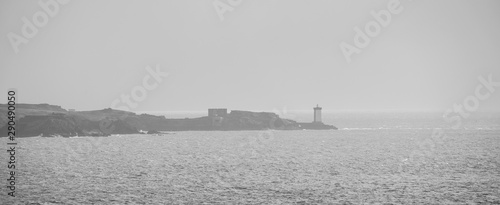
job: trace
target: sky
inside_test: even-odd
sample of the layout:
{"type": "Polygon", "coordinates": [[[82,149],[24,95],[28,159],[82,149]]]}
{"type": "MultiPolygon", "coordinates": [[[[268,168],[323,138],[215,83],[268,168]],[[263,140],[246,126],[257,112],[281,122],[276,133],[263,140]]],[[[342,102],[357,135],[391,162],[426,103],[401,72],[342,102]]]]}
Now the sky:
{"type": "MultiPolygon", "coordinates": [[[[198,111],[210,108],[222,108],[258,111],[269,111],[274,109],[309,110],[318,103],[325,111],[443,111],[475,94],[481,76],[486,79],[491,75],[494,82],[500,82],[500,0],[425,0],[419,1],[401,0],[397,8],[394,0],[316,0],[312,1],[300,0],[152,0],[142,1],[120,0],[76,0],[54,4],[55,0],[19,0],[15,1],[0,1],[0,91],[0,103],[7,103],[7,89],[14,88],[18,90],[18,103],[47,103],[61,106],[66,109],[96,110],[110,107],[138,112],[151,111],[198,111]],[[367,35],[365,25],[379,25],[379,30],[369,38],[369,44],[350,55],[350,63],[341,48],[342,43],[355,46],[356,27],[367,35]],[[389,11],[391,18],[385,26],[377,22],[371,11],[378,12],[389,11]],[[135,96],[127,104],[121,95],[135,96]],[[37,29],[36,33],[28,29],[30,24],[37,29]],[[51,5],[46,10],[39,3],[51,5]],[[157,68],[162,75],[152,75],[157,68]]],[[[500,87],[495,87],[487,99],[478,100],[478,111],[500,111],[500,87]]]]}

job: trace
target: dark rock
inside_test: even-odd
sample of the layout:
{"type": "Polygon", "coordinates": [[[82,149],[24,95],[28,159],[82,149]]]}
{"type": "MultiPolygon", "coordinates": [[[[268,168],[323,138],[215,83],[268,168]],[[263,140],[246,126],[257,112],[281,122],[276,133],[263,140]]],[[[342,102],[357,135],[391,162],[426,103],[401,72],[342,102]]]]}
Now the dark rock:
{"type": "MultiPolygon", "coordinates": [[[[38,116],[28,116],[24,117],[17,122],[15,127],[16,129],[16,137],[47,136],[60,136],[64,137],[79,136],[106,136],[110,134],[130,134],[137,133],[137,130],[121,120],[116,120],[111,122],[111,125],[116,128],[110,133],[106,133],[100,130],[99,121],[92,121],[82,117],[62,114],[52,114],[54,115],[38,116]]],[[[0,129],[0,136],[3,137],[7,135],[7,126],[5,126],[0,129]]]]}
{"type": "Polygon", "coordinates": [[[159,134],[161,133],[155,130],[151,130],[146,132],[148,133],[146,134],[159,134]]]}

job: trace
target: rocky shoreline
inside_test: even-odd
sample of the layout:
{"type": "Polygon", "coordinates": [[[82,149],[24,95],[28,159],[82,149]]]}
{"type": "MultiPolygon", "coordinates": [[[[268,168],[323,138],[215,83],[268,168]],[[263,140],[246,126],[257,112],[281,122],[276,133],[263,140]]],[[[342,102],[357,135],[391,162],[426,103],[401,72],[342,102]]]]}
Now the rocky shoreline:
{"type": "MultiPolygon", "coordinates": [[[[94,137],[114,135],[115,134],[138,134],[146,132],[146,133],[159,134],[163,131],[202,131],[219,130],[223,131],[254,130],[301,130],[305,129],[324,130],[330,129],[337,130],[335,126],[324,124],[320,122],[306,123],[302,123],[291,120],[281,118],[274,113],[266,112],[259,112],[241,111],[235,110],[221,117],[208,116],[196,118],[174,119],[168,119],[163,116],[157,116],[145,114],[138,115],[134,113],[119,110],[107,109],[92,111],[67,111],[59,106],[44,104],[18,104],[16,111],[17,122],[16,125],[16,137],[24,137],[41,136],[45,137],[56,136],[68,137],[79,136],[90,136],[94,137]]],[[[5,104],[0,104],[0,116],[6,116],[7,112],[5,104]]],[[[0,137],[7,137],[7,126],[3,126],[0,130],[0,137]]],[[[1,124],[6,124],[2,120],[1,124]]]]}

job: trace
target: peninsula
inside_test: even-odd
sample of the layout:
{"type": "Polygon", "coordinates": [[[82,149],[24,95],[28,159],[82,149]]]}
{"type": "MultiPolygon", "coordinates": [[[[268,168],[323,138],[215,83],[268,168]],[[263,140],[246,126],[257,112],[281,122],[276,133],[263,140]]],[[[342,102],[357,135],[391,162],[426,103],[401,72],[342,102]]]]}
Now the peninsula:
{"type": "MultiPolygon", "coordinates": [[[[140,129],[153,133],[160,131],[207,131],[218,130],[222,131],[255,130],[266,130],[270,129],[277,130],[337,130],[335,126],[324,124],[321,119],[321,107],[316,106],[314,109],[314,122],[297,122],[293,120],[280,118],[277,114],[270,112],[256,112],[233,110],[229,112],[226,108],[220,109],[208,109],[208,115],[203,117],[178,119],[168,119],[163,116],[158,116],[146,114],[138,115],[132,112],[111,109],[107,109],[91,111],[83,111],[65,110],[59,106],[46,104],[16,104],[16,137],[45,136],[61,136],[65,137],[78,136],[107,136],[113,134],[138,134],[140,129]]],[[[0,104],[0,115],[5,117],[0,118],[0,123],[6,125],[7,106],[4,104],[0,104]]],[[[7,133],[7,126],[3,126],[0,130],[0,137],[5,137],[7,133]]]]}

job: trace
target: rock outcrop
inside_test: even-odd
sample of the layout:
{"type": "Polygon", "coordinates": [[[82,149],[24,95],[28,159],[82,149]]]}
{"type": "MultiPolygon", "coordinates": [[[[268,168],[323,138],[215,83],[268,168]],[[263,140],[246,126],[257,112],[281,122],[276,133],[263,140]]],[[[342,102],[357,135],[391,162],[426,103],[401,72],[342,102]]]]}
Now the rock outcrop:
{"type": "MultiPolygon", "coordinates": [[[[16,107],[16,137],[22,137],[37,136],[41,135],[46,136],[106,136],[112,134],[130,134],[139,133],[138,130],[179,131],[198,131],[221,130],[264,130],[271,129],[278,130],[327,129],[337,129],[336,127],[317,122],[313,123],[301,123],[291,120],[280,118],[277,114],[269,112],[256,112],[233,110],[229,114],[206,117],[178,119],[167,119],[163,116],[157,116],[145,114],[138,115],[132,112],[109,109],[90,111],[78,111],[69,112],[59,106],[44,104],[31,105],[29,104],[18,104],[16,107]]],[[[0,105],[0,114],[3,119],[7,119],[7,105],[0,105]]],[[[7,126],[3,126],[0,130],[0,136],[7,136],[7,126]]]]}
{"type": "MultiPolygon", "coordinates": [[[[74,136],[106,136],[110,134],[127,134],[138,133],[137,129],[131,126],[127,123],[121,120],[114,120],[109,122],[115,129],[110,133],[106,133],[101,130],[99,121],[92,121],[82,117],[78,116],[57,113],[48,115],[40,116],[32,115],[26,116],[17,121],[15,128],[16,133],[15,137],[21,137],[42,136],[46,137],[55,136],[69,137],[74,136]]],[[[7,137],[7,126],[5,126],[0,129],[0,137],[7,137]]]]}
{"type": "Polygon", "coordinates": [[[204,117],[189,119],[167,119],[161,130],[170,131],[206,130],[265,130],[269,129],[278,130],[294,130],[313,129],[317,130],[338,129],[331,125],[326,125],[322,123],[299,123],[295,121],[281,118],[274,113],[266,112],[259,112],[241,111],[235,110],[224,116],[208,117],[204,117]]]}

